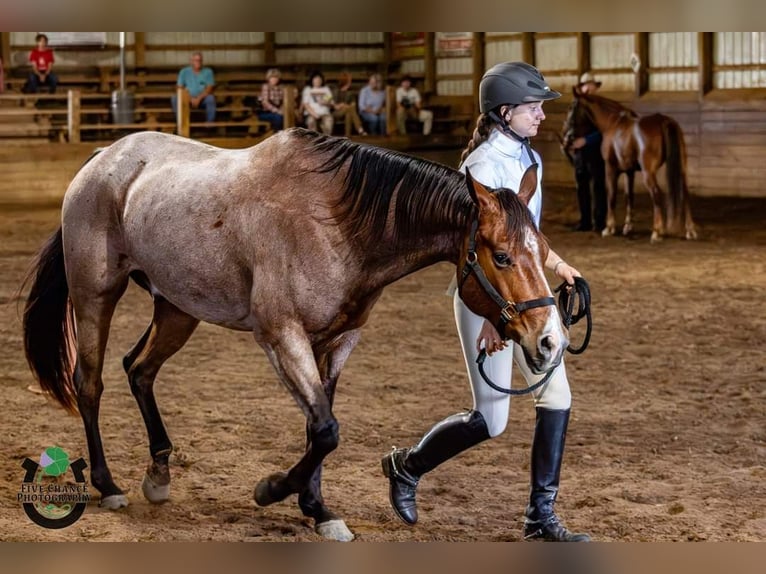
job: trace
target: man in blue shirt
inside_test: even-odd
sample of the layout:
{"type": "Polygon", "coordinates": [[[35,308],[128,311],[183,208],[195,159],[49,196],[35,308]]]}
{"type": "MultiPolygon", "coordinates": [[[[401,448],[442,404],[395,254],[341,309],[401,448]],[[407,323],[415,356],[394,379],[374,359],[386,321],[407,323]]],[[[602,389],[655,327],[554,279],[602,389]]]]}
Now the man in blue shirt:
{"type": "MultiPolygon", "coordinates": [[[[591,131],[583,137],[576,138],[573,144],[577,195],[580,212],[580,223],[575,227],[575,231],[602,231],[605,226],[606,212],[605,166],[601,151],[602,135],[593,127],[591,131]],[[591,213],[591,182],[593,198],[593,210],[591,213]]],[[[591,73],[586,72],[581,76],[578,88],[582,93],[591,94],[596,93],[601,85],[591,73]]]]}
{"type": "MultiPolygon", "coordinates": [[[[186,89],[189,95],[191,108],[204,108],[207,122],[215,122],[216,108],[215,98],[212,93],[215,86],[214,75],[211,68],[202,66],[203,58],[201,52],[195,52],[191,57],[191,65],[180,70],[177,82],[177,87],[186,89]]],[[[171,103],[174,112],[177,116],[177,95],[173,94],[171,103]]]]}
{"type": "Polygon", "coordinates": [[[372,74],[368,81],[368,85],[363,88],[360,92],[358,100],[358,109],[366,130],[371,135],[386,135],[386,93],[383,88],[382,81],[380,74],[372,74]]]}

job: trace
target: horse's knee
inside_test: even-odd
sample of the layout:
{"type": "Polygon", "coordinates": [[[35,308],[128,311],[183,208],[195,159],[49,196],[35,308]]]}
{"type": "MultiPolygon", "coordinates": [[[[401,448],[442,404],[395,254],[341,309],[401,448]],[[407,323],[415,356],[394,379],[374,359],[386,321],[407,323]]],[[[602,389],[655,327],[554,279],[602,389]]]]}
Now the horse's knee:
{"type": "Polygon", "coordinates": [[[329,453],[336,449],[339,443],[339,424],[335,418],[331,418],[321,423],[310,426],[310,436],[312,449],[325,454],[329,453]]]}

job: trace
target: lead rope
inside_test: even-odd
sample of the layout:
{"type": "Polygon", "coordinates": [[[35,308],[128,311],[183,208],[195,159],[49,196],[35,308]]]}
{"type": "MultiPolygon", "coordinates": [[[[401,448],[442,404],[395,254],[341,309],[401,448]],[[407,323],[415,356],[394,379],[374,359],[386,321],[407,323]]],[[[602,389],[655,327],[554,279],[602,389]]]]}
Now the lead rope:
{"type": "MultiPolygon", "coordinates": [[[[567,329],[579,322],[582,318],[586,318],[586,333],[582,344],[575,348],[571,344],[567,347],[567,351],[573,354],[582,354],[589,344],[592,330],[591,299],[589,285],[585,279],[580,277],[574,277],[574,286],[570,287],[565,281],[553,291],[559,293],[558,306],[563,323],[567,329]],[[579,299],[577,312],[573,314],[575,299],[579,299]]],[[[540,381],[524,389],[515,390],[501,387],[494,383],[486,374],[484,370],[484,363],[487,357],[486,349],[482,349],[476,360],[479,372],[484,381],[492,388],[501,393],[515,396],[527,394],[533,392],[547,383],[558,365],[548,370],[540,381]]]]}

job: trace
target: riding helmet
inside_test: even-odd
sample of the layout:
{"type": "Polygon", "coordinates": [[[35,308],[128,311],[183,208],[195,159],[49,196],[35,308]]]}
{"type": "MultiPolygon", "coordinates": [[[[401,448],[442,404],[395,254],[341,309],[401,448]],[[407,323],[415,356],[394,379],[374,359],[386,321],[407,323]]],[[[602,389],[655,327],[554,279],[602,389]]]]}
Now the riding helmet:
{"type": "Polygon", "coordinates": [[[530,102],[550,100],[558,98],[562,95],[554,90],[550,89],[541,73],[533,66],[523,62],[506,62],[494,66],[485,72],[480,83],[480,112],[486,113],[501,105],[517,105],[530,102]]]}

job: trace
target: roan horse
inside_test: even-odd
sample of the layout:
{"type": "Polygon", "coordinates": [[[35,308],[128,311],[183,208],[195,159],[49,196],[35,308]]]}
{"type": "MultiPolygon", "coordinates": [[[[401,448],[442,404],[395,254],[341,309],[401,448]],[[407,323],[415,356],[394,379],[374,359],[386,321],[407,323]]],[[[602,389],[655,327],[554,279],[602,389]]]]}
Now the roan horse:
{"type": "Polygon", "coordinates": [[[680,126],[674,119],[662,114],[641,116],[617,102],[598,95],[583,93],[575,86],[573,90],[574,98],[565,121],[561,135],[562,147],[567,155],[573,140],[597,129],[603,136],[601,151],[605,162],[606,185],[608,194],[606,227],[603,231],[604,236],[615,234],[616,227],[614,215],[619,175],[625,172],[627,176],[625,221],[622,234],[629,234],[633,227],[634,171],[642,171],[645,184],[650,193],[653,203],[653,224],[651,242],[659,241],[667,230],[673,233],[680,233],[683,219],[686,239],[697,239],[697,232],[691,214],[686,176],[686,146],[680,126]],[[664,162],[666,166],[668,199],[666,203],[657,181],[657,172],[664,162]],[[663,204],[667,205],[667,222],[663,216],[663,204]]]}
{"type": "Polygon", "coordinates": [[[281,132],[246,150],[225,150],[175,136],[147,132],[124,137],[90,159],[71,182],[63,202],[62,225],[42,249],[29,278],[32,282],[23,319],[26,357],[43,389],[69,410],[82,415],[89,449],[92,485],[102,493],[101,505],[114,510],[129,503],[108,470],[98,424],[103,361],[111,317],[131,278],[150,293],[155,304],[151,324],[122,362],[147,428],[151,458],[141,490],[150,502],[163,502],[169,498],[171,444],[154,398],[153,383],[161,365],[185,344],[201,320],[251,333],[306,416],[307,452],[290,470],[263,478],[255,487],[254,500],[264,507],[297,492],[299,507],[323,537],[340,541],[354,538],[343,521],[326,507],[321,492],[321,461],[338,446],[338,423],[331,412],[336,382],[383,287],[439,260],[478,268],[461,287],[461,296],[471,309],[500,325],[504,335],[523,345],[530,366],[537,374],[557,365],[568,342],[541,265],[549,249],[524,206],[536,189],[536,165],[530,168],[521,182],[518,196],[511,190],[490,191],[459,172],[433,162],[300,129],[281,132]]]}

